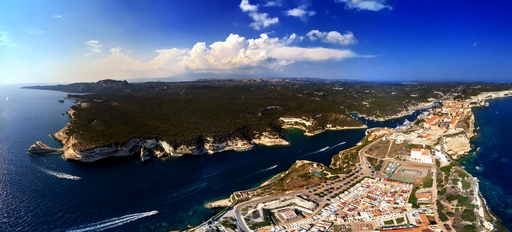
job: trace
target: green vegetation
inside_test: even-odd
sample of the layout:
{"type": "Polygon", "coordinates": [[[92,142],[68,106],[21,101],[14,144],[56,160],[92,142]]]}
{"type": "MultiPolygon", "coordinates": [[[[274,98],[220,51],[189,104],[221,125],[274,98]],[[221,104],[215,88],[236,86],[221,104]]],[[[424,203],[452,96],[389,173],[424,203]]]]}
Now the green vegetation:
{"type": "MultiPolygon", "coordinates": [[[[320,175],[316,175],[310,172],[314,165],[312,162],[296,161],[296,163],[290,167],[285,175],[277,179],[262,190],[269,189],[273,194],[289,191],[309,188],[320,184],[325,182],[327,179],[323,173],[322,175],[322,170],[317,170],[320,175]]],[[[329,169],[321,164],[316,164],[319,168],[317,169],[329,169]]],[[[325,193],[318,193],[321,194],[325,197],[325,193]]]]}
{"type": "Polygon", "coordinates": [[[423,187],[426,188],[431,188],[433,185],[433,179],[429,174],[423,181],[423,187]]]}
{"type": "Polygon", "coordinates": [[[456,172],[459,178],[464,179],[468,178],[469,176],[466,172],[459,170],[456,171],[456,172]]]}
{"type": "Polygon", "coordinates": [[[395,220],[397,224],[401,224],[405,222],[405,218],[403,217],[399,218],[395,219],[395,220]]]}
{"type": "Polygon", "coordinates": [[[448,201],[452,201],[457,200],[457,204],[460,206],[462,206],[468,208],[472,208],[474,207],[471,203],[470,199],[468,197],[459,195],[452,194],[448,194],[446,197],[447,202],[448,201]]]}
{"type": "Polygon", "coordinates": [[[348,126],[361,126],[362,123],[349,116],[349,112],[355,112],[372,117],[386,117],[417,106],[421,102],[428,102],[430,98],[436,98],[440,96],[437,92],[459,96],[470,97],[485,91],[492,91],[510,89],[511,85],[507,84],[429,83],[414,84],[329,81],[306,79],[256,79],[230,79],[167,83],[163,82],[131,83],[124,81],[104,80],[97,83],[77,83],[68,85],[28,87],[38,89],[56,90],[77,93],[89,93],[84,95],[68,95],[72,98],[86,103],[86,107],[72,107],[75,112],[66,133],[79,141],[74,148],[80,150],[85,150],[99,146],[123,143],[134,137],[155,138],[167,141],[173,145],[202,145],[208,137],[220,142],[234,138],[252,139],[262,132],[268,132],[282,136],[284,132],[278,119],[282,117],[294,117],[314,119],[313,125],[306,128],[310,132],[323,130],[328,124],[341,127],[348,126]],[[360,103],[364,100],[368,105],[360,103]]]}
{"type": "Polygon", "coordinates": [[[477,218],[476,219],[476,215],[473,210],[469,209],[464,209],[464,210],[461,217],[464,221],[473,222],[475,222],[477,218]]]}
{"type": "Polygon", "coordinates": [[[456,164],[455,162],[452,162],[448,165],[440,168],[440,169],[445,175],[445,176],[450,174],[451,168],[457,165],[456,164]]]}
{"type": "Polygon", "coordinates": [[[445,195],[447,190],[448,189],[444,188],[442,189],[438,192],[439,197],[440,196],[445,195]]]}
{"type": "Polygon", "coordinates": [[[472,225],[465,225],[463,228],[463,232],[476,232],[477,230],[476,226],[472,225]]]}
{"type": "Polygon", "coordinates": [[[443,212],[444,210],[444,205],[442,205],[442,203],[438,200],[436,200],[436,204],[439,217],[439,219],[443,222],[445,222],[449,220],[449,219],[445,213],[443,212]]]}
{"type": "Polygon", "coordinates": [[[412,189],[408,202],[412,204],[412,208],[419,208],[419,204],[418,206],[417,201],[418,200],[416,196],[415,195],[417,191],[418,189],[419,191],[419,187],[417,186],[416,186],[412,189]]]}
{"type": "Polygon", "coordinates": [[[465,190],[469,189],[471,187],[471,183],[463,179],[461,182],[462,184],[462,188],[465,190]]]}
{"type": "Polygon", "coordinates": [[[378,170],[382,167],[383,163],[383,160],[376,158],[368,156],[366,158],[368,162],[369,162],[373,169],[374,170],[378,170]]]}
{"type": "Polygon", "coordinates": [[[229,229],[235,230],[237,228],[236,224],[236,220],[234,218],[230,218],[230,220],[226,220],[226,219],[221,221],[222,226],[226,228],[231,228],[229,229]]]}
{"type": "Polygon", "coordinates": [[[264,221],[260,222],[253,223],[248,225],[250,229],[254,230],[258,228],[263,228],[261,227],[269,226],[271,225],[270,216],[270,210],[266,209],[263,209],[263,217],[264,221]]]}
{"type": "Polygon", "coordinates": [[[419,119],[414,122],[415,125],[419,125],[424,122],[426,121],[423,119],[419,119]]]}
{"type": "Polygon", "coordinates": [[[394,225],[395,223],[393,219],[390,220],[384,221],[382,222],[386,225],[394,225]]]}

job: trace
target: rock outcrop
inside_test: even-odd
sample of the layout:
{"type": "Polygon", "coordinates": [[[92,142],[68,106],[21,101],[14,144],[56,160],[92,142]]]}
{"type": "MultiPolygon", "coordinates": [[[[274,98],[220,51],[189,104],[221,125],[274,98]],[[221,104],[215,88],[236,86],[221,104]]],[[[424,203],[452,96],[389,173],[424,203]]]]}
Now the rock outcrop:
{"type": "Polygon", "coordinates": [[[41,141],[38,141],[29,147],[28,152],[32,154],[42,154],[57,153],[59,154],[63,152],[61,149],[52,148],[48,146],[41,141]]]}
{"type": "Polygon", "coordinates": [[[282,138],[281,136],[277,134],[273,134],[268,132],[264,132],[256,138],[251,141],[255,144],[258,144],[268,146],[285,146],[290,145],[290,143],[282,138]]]}
{"type": "Polygon", "coordinates": [[[279,119],[283,128],[292,128],[299,129],[304,131],[306,136],[313,136],[321,133],[327,130],[335,130],[356,129],[363,129],[368,127],[364,123],[360,126],[341,126],[333,124],[319,125],[314,119],[308,118],[304,118],[282,117],[279,119]]]}
{"type": "Polygon", "coordinates": [[[444,151],[451,155],[456,159],[460,158],[462,156],[471,150],[471,147],[470,140],[467,136],[463,135],[458,135],[460,136],[448,137],[444,139],[443,148],[444,151]]]}

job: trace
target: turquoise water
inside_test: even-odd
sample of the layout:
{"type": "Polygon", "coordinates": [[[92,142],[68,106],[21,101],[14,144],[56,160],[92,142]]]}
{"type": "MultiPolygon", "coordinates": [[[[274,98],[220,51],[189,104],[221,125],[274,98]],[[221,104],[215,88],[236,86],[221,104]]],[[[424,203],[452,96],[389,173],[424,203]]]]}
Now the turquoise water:
{"type": "Polygon", "coordinates": [[[466,158],[461,162],[469,172],[480,180],[480,190],[491,209],[502,221],[503,225],[508,229],[512,229],[512,138],[511,134],[512,130],[512,124],[510,123],[512,118],[512,98],[492,99],[488,108],[473,108],[476,122],[475,126],[481,129],[477,131],[478,136],[472,139],[473,151],[469,154],[475,154],[466,158]]]}
{"type": "MultiPolygon", "coordinates": [[[[61,129],[70,119],[64,114],[73,103],[67,99],[64,103],[57,102],[67,94],[59,92],[21,89],[17,86],[0,86],[0,231],[65,231],[69,230],[82,231],[89,229],[110,229],[110,231],[163,231],[173,229],[184,229],[191,225],[198,225],[219,211],[203,208],[206,202],[226,197],[235,191],[254,187],[280,172],[287,170],[298,158],[329,164],[332,156],[342,150],[354,146],[364,135],[364,129],[340,131],[328,131],[312,137],[304,136],[302,132],[297,130],[289,130],[285,138],[293,144],[285,147],[270,147],[258,146],[252,150],[244,152],[227,152],[208,156],[188,156],[172,158],[167,160],[153,160],[143,163],[136,158],[119,158],[91,164],[64,161],[59,155],[47,155],[35,156],[27,154],[28,147],[38,139],[51,146],[60,146],[59,142],[47,136],[61,129]],[[78,176],[82,180],[65,179],[66,175],[78,176]],[[323,152],[314,152],[327,146],[333,147],[323,152]]],[[[402,122],[405,118],[384,122],[371,122],[373,126],[384,126],[393,127],[402,122]]],[[[411,116],[407,119],[412,120],[415,116],[411,116]]]]}

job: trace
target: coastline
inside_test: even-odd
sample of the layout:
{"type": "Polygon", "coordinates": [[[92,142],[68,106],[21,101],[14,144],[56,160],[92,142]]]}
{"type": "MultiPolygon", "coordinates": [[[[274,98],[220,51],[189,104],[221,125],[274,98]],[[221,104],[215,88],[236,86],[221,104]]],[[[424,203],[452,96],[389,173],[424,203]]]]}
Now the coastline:
{"type": "MultiPolygon", "coordinates": [[[[470,103],[472,108],[475,107],[485,107],[489,106],[488,100],[498,99],[501,98],[512,97],[512,90],[505,90],[507,91],[485,92],[466,100],[466,101],[470,103]]],[[[478,188],[478,197],[482,203],[482,207],[484,214],[485,219],[490,219],[490,223],[494,224],[494,231],[511,231],[506,227],[501,223],[503,222],[496,213],[494,213],[488,204],[487,201],[478,188]]],[[[475,145],[472,139],[477,136],[473,136],[469,139],[472,146],[475,145]]],[[[473,155],[478,154],[480,147],[473,151],[473,155]]],[[[466,154],[460,158],[464,158],[467,157],[469,153],[466,154]]],[[[472,177],[471,173],[467,171],[472,177]]],[[[475,121],[473,121],[474,126],[475,121]]]]}
{"type": "Polygon", "coordinates": [[[420,103],[416,106],[412,107],[411,109],[405,110],[393,115],[384,117],[377,117],[369,116],[355,112],[359,115],[358,116],[365,119],[370,120],[381,122],[393,119],[404,117],[410,115],[419,110],[422,110],[430,108],[434,106],[435,105],[435,101],[432,102],[428,102],[420,103]]]}
{"type": "MultiPolygon", "coordinates": [[[[166,141],[161,141],[157,138],[133,138],[128,141],[94,147],[93,148],[79,151],[74,148],[74,144],[80,143],[74,136],[67,133],[71,121],[56,133],[50,135],[53,139],[57,140],[63,145],[62,148],[52,148],[39,141],[33,144],[29,149],[29,153],[36,154],[54,153],[61,154],[65,160],[75,160],[83,162],[93,162],[110,157],[122,157],[126,156],[139,155],[142,161],[144,161],[154,157],[159,158],[176,157],[186,155],[211,155],[217,153],[229,151],[235,151],[239,152],[253,149],[255,145],[272,146],[289,146],[291,143],[285,140],[282,135],[264,132],[255,138],[250,140],[237,138],[233,138],[224,142],[217,142],[212,138],[206,138],[206,142],[202,147],[181,145],[177,147],[172,146],[166,141]]],[[[312,132],[308,132],[307,128],[295,125],[288,125],[283,122],[282,129],[292,128],[302,130],[306,136],[314,136],[329,130],[343,130],[364,129],[369,127],[364,124],[360,126],[333,126],[329,124],[324,128],[312,132]]],[[[67,112],[73,121],[74,115],[74,111],[70,107],[67,112]]],[[[81,106],[85,103],[77,103],[81,106]]],[[[303,120],[293,118],[293,120],[303,120]]]]}
{"type": "MultiPolygon", "coordinates": [[[[479,210],[483,210],[483,217],[486,222],[491,223],[490,227],[486,226],[487,229],[491,228],[495,231],[510,231],[502,225],[500,219],[492,211],[487,203],[485,199],[481,194],[479,185],[477,183],[476,188],[478,194],[477,198],[478,200],[479,210]]],[[[471,104],[475,99],[479,100],[483,98],[487,100],[506,97],[512,97],[512,90],[508,90],[506,91],[488,92],[482,93],[478,95],[473,98],[468,99],[471,104]]],[[[433,106],[433,102],[431,106],[418,108],[406,114],[401,113],[385,119],[380,118],[381,120],[376,119],[368,118],[376,121],[383,121],[391,119],[410,115],[418,110],[426,109],[433,106]]],[[[270,178],[266,181],[262,183],[259,187],[264,186],[284,176],[288,172],[282,172],[270,178]]],[[[474,137],[474,116],[473,114],[472,126],[471,124],[472,131],[469,132],[468,137],[470,144],[473,145],[470,139],[474,137]]],[[[483,106],[483,104],[476,104],[469,107],[479,107],[483,106]]],[[[461,158],[467,156],[468,152],[463,153],[465,154],[458,157],[461,158]]],[[[471,177],[475,178],[468,171],[464,169],[471,177]]],[[[302,129],[304,128],[294,127],[286,127],[289,128],[302,129]]],[[[365,117],[363,114],[358,116],[365,117]]],[[[200,227],[199,224],[195,229],[200,227]]],[[[363,128],[367,128],[366,124],[363,128]]],[[[212,218],[208,219],[212,221],[212,218]]]]}

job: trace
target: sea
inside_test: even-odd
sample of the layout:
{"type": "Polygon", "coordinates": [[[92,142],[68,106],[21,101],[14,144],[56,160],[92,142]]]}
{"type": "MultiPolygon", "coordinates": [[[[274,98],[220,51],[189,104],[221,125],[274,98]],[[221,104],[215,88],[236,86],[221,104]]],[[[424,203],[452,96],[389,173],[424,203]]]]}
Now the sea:
{"type": "MultiPolygon", "coordinates": [[[[175,157],[165,160],[153,159],[142,163],[138,157],[112,158],[94,163],[83,163],[63,160],[60,155],[29,155],[26,150],[36,141],[42,141],[52,147],[61,147],[60,143],[48,135],[58,131],[70,121],[65,112],[75,103],[64,98],[66,93],[53,91],[21,89],[19,85],[0,85],[0,231],[158,231],[181,230],[200,224],[219,212],[219,209],[208,209],[203,206],[208,202],[228,197],[232,192],[255,187],[277,174],[286,170],[297,160],[309,160],[329,165],[332,156],[345,149],[352,147],[364,137],[365,129],[329,131],[313,136],[305,136],[301,130],[288,129],[285,139],[291,142],[290,146],[273,147],[257,146],[252,150],[241,152],[225,152],[212,155],[175,157]]],[[[507,170],[510,140],[504,138],[508,132],[503,126],[512,113],[509,107],[512,99],[492,101],[489,109],[476,109],[477,125],[481,127],[475,143],[480,148],[478,153],[465,161],[469,170],[481,180],[482,194],[499,217],[506,219],[512,204],[509,175],[512,169],[507,170]],[[500,205],[499,199],[506,199],[508,206],[500,205]],[[495,169],[497,162],[504,169],[495,169]],[[488,147],[492,144],[483,138],[491,140],[495,147],[488,147]],[[486,137],[489,132],[493,137],[486,137]],[[494,120],[499,116],[502,120],[494,120]],[[479,166],[479,171],[473,168],[479,166]]],[[[364,121],[370,127],[395,127],[406,120],[413,121],[420,112],[409,116],[384,122],[364,121]]]]}
{"type": "Polygon", "coordinates": [[[502,225],[510,231],[512,228],[512,137],[512,123],[509,122],[512,118],[512,98],[502,98],[490,100],[489,107],[473,108],[475,119],[475,126],[477,135],[471,140],[472,146],[472,150],[467,157],[461,160],[461,164],[465,167],[466,170],[479,180],[480,191],[492,212],[500,219],[502,225]]]}

